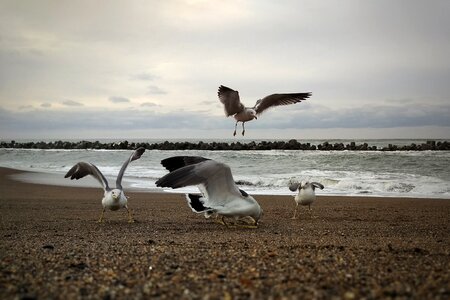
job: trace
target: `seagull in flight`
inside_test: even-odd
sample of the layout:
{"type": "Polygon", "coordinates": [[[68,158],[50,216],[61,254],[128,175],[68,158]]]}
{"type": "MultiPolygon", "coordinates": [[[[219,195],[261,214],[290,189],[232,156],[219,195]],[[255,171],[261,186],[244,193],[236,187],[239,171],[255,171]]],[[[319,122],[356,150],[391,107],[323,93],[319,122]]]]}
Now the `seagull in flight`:
{"type": "Polygon", "coordinates": [[[242,135],[244,136],[245,132],[245,128],[244,126],[245,122],[250,121],[257,118],[262,112],[271,107],[298,103],[312,96],[310,92],[302,93],[295,93],[273,94],[265,97],[256,101],[255,107],[247,107],[240,101],[239,92],[222,85],[218,88],[218,96],[220,101],[224,106],[225,114],[227,117],[233,115],[236,121],[235,128],[233,135],[235,137],[238,122],[242,122],[242,129],[243,127],[242,135]]]}
{"type": "Polygon", "coordinates": [[[123,164],[118,174],[116,181],[116,188],[111,188],[109,185],[107,180],[97,167],[94,164],[85,162],[79,162],[70,169],[65,176],[65,178],[71,177],[70,180],[83,178],[88,175],[92,175],[102,186],[104,190],[104,196],[102,200],[103,209],[99,220],[98,221],[99,223],[103,222],[103,218],[105,211],[107,208],[113,211],[119,210],[121,208],[126,208],[128,215],[128,222],[130,223],[134,222],[130,211],[127,204],[128,200],[123,191],[122,182],[122,178],[129,163],[140,158],[145,151],[145,148],[141,147],[134,151],[130,157],[123,164]]]}
{"type": "Polygon", "coordinates": [[[174,189],[183,187],[197,185],[203,195],[187,194],[186,198],[191,209],[196,213],[204,213],[207,217],[214,214],[221,216],[222,225],[230,226],[225,220],[225,217],[234,219],[237,227],[257,228],[258,222],[263,212],[258,202],[244,191],[238,188],[233,178],[230,167],[228,165],[209,159],[197,156],[174,156],[161,161],[161,164],[171,172],[159,179],[155,184],[159,187],[169,187],[174,189]],[[251,219],[253,225],[241,225],[236,222],[242,221],[246,218],[251,219]]]}
{"type": "Polygon", "coordinates": [[[294,192],[298,190],[298,194],[294,198],[296,205],[292,219],[296,219],[296,215],[297,209],[299,204],[304,205],[308,205],[310,213],[311,211],[311,205],[316,198],[315,192],[315,188],[323,189],[325,187],[321,184],[316,182],[312,182],[304,181],[299,182],[295,180],[291,180],[289,183],[289,189],[294,192]]]}

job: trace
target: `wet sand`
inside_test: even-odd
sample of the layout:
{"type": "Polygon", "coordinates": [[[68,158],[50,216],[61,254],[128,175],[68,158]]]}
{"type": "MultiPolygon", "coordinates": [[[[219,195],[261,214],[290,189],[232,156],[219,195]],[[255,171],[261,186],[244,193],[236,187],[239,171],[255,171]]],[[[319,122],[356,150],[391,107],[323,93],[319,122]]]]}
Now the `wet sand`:
{"type": "Polygon", "coordinates": [[[200,299],[361,299],[389,298],[450,299],[450,200],[428,199],[322,196],[314,203],[312,218],[304,206],[299,209],[299,219],[291,221],[294,205],[293,197],[285,196],[255,196],[265,211],[258,229],[228,228],[191,212],[181,194],[127,192],[130,197],[129,204],[137,222],[127,224],[126,211],[106,212],[106,223],[96,223],[101,211],[102,189],[52,186],[25,183],[13,180],[9,176],[20,171],[0,168],[0,274],[0,295],[2,299],[50,299],[55,298],[80,299],[121,299],[125,298],[200,299]]]}

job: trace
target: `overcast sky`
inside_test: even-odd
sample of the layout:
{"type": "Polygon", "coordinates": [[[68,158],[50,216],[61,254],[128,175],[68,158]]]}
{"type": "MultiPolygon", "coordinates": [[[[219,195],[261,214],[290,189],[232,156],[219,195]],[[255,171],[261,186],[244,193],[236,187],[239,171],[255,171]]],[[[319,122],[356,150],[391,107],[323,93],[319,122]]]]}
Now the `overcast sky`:
{"type": "Polygon", "coordinates": [[[273,93],[310,91],[314,95],[306,101],[292,106],[271,109],[256,120],[246,124],[246,138],[392,138],[399,137],[450,138],[450,1],[337,1],[237,1],[186,0],[174,1],[40,1],[0,0],[0,139],[21,138],[202,138],[232,138],[234,120],[225,116],[217,95],[218,86],[222,84],[239,91],[242,101],[248,106],[253,106],[256,100],[273,93]]]}

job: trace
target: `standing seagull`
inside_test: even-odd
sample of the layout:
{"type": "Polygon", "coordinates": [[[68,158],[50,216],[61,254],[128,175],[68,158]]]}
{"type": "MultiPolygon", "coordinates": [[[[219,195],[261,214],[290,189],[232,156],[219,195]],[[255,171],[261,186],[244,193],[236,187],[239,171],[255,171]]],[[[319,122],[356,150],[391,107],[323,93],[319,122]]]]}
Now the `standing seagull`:
{"type": "Polygon", "coordinates": [[[294,198],[296,205],[292,219],[296,219],[296,215],[297,209],[299,204],[304,205],[308,205],[310,213],[311,211],[311,205],[314,201],[316,197],[315,192],[315,188],[323,189],[325,187],[321,184],[316,182],[301,181],[300,183],[294,179],[289,182],[289,189],[294,192],[298,190],[298,194],[294,198]]]}
{"type": "Polygon", "coordinates": [[[254,107],[245,107],[243,103],[240,100],[238,91],[233,90],[225,86],[221,85],[218,90],[218,95],[219,99],[224,106],[226,117],[233,115],[236,120],[235,129],[233,134],[235,137],[238,122],[242,122],[242,129],[243,127],[242,135],[244,136],[245,132],[245,128],[244,126],[245,122],[250,121],[257,118],[262,112],[271,107],[276,106],[293,104],[301,102],[301,100],[305,100],[311,96],[311,92],[303,93],[296,93],[274,94],[270,95],[258,100],[257,101],[254,107]]]}
{"type": "Polygon", "coordinates": [[[104,196],[102,200],[103,209],[99,220],[98,221],[100,224],[103,220],[104,213],[107,207],[108,208],[113,211],[115,211],[121,208],[126,208],[128,215],[128,222],[130,223],[134,222],[130,211],[127,204],[128,200],[124,194],[122,184],[121,184],[124,173],[129,163],[140,158],[145,151],[145,148],[141,147],[134,151],[132,155],[123,163],[116,180],[116,188],[114,189],[110,188],[108,182],[104,176],[94,164],[83,162],[79,162],[70,169],[65,176],[65,178],[78,179],[82,178],[88,175],[92,175],[95,179],[99,181],[104,190],[104,196]]]}
{"type": "Polygon", "coordinates": [[[187,194],[187,200],[190,207],[195,213],[205,213],[205,216],[215,214],[222,216],[221,220],[224,225],[229,226],[225,221],[225,217],[233,218],[236,222],[241,218],[251,218],[253,223],[252,226],[238,225],[242,227],[247,227],[256,228],[259,220],[262,214],[262,209],[254,198],[238,188],[233,178],[230,168],[225,164],[209,159],[201,157],[185,156],[176,156],[162,160],[161,164],[171,172],[160,179],[155,183],[159,187],[170,187],[174,189],[187,186],[197,185],[203,195],[187,194]]]}

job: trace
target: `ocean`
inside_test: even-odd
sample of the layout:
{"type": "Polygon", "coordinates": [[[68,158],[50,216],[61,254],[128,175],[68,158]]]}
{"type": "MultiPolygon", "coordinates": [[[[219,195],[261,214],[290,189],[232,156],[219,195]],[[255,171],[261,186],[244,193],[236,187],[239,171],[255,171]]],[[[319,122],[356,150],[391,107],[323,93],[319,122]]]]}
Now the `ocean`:
{"type": "MultiPolygon", "coordinates": [[[[391,152],[369,151],[312,151],[278,150],[241,151],[163,150],[147,150],[140,159],[131,163],[125,173],[124,184],[126,188],[150,191],[162,191],[153,183],[167,172],[160,164],[161,159],[178,155],[201,156],[223,162],[230,166],[235,180],[241,188],[251,194],[264,194],[293,195],[286,185],[291,178],[320,182],[325,186],[324,190],[317,191],[317,195],[352,195],[402,197],[445,198],[450,199],[450,151],[407,151],[391,152]]],[[[132,154],[130,150],[60,150],[0,149],[0,166],[24,170],[54,174],[46,180],[51,184],[51,178],[62,178],[56,183],[83,186],[98,186],[93,179],[82,179],[73,183],[62,177],[76,162],[83,161],[94,163],[105,175],[113,186],[122,163],[132,154]]],[[[405,145],[424,142],[420,140],[355,140],[356,144],[366,143],[370,145],[385,146],[389,143],[396,145],[405,145]]],[[[196,192],[196,187],[189,187],[170,192],[196,192]]],[[[323,143],[323,141],[302,141],[298,142],[316,144],[323,143]]]]}

